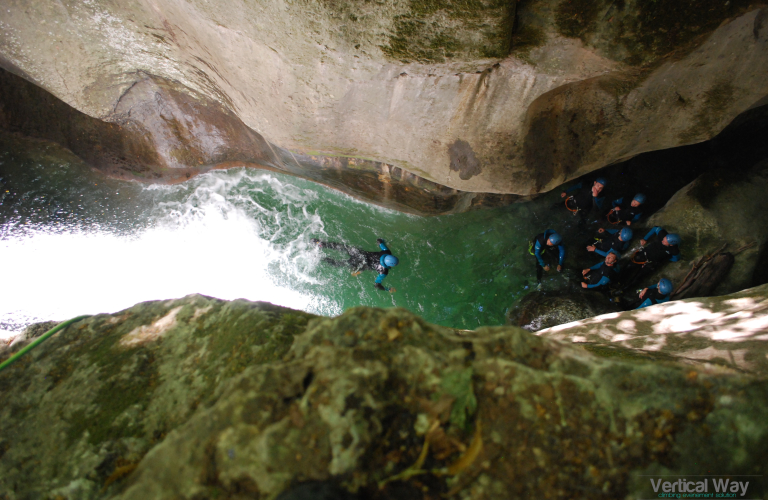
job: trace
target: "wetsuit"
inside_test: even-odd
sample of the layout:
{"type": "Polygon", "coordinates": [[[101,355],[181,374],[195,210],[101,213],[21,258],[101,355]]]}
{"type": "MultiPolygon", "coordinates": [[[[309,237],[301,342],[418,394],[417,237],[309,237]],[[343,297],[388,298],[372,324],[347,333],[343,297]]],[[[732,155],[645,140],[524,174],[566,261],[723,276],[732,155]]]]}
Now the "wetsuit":
{"type": "Polygon", "coordinates": [[[593,197],[591,189],[582,189],[582,183],[579,183],[564,191],[569,193],[576,190],[580,190],[576,194],[572,195],[566,199],[566,204],[570,209],[585,213],[589,211],[593,206],[597,206],[598,209],[602,209],[603,205],[604,197],[593,197]]]}
{"type": "Polygon", "coordinates": [[[658,285],[649,286],[644,298],[644,299],[636,309],[640,309],[648,306],[666,302],[670,300],[670,294],[664,295],[658,290],[658,285]]]}
{"type": "Polygon", "coordinates": [[[642,238],[647,241],[656,234],[657,238],[636,252],[622,277],[623,289],[630,287],[634,283],[642,276],[651,273],[657,269],[659,265],[667,261],[674,262],[678,261],[681,257],[678,245],[672,245],[666,246],[661,242],[667,236],[668,232],[659,226],[655,226],[642,238]]]}
{"type": "Polygon", "coordinates": [[[652,263],[657,264],[662,263],[666,261],[675,262],[680,259],[680,251],[678,245],[673,245],[665,246],[661,241],[666,237],[668,232],[659,226],[655,226],[647,233],[643,239],[647,241],[653,236],[657,234],[657,239],[638,251],[633,258],[633,262],[640,265],[652,263]]]}
{"type": "MultiPolygon", "coordinates": [[[[536,266],[537,282],[540,283],[543,275],[543,268],[547,266],[542,257],[547,248],[551,248],[547,244],[550,235],[554,234],[556,232],[551,229],[547,229],[544,233],[540,233],[534,238],[533,247],[534,255],[536,259],[536,266]]],[[[562,242],[557,247],[559,251],[559,256],[558,265],[562,266],[564,261],[565,253],[565,248],[562,242]]]]}
{"type": "Polygon", "coordinates": [[[374,285],[376,289],[388,291],[391,289],[382,285],[382,281],[388,274],[389,268],[383,262],[383,256],[393,254],[382,241],[378,244],[382,251],[376,252],[367,251],[339,243],[331,242],[320,242],[320,247],[345,252],[349,255],[349,259],[345,261],[341,261],[326,257],[323,258],[322,261],[336,267],[349,267],[356,271],[370,270],[379,272],[374,285]]]}
{"type": "Polygon", "coordinates": [[[619,208],[608,216],[608,221],[614,224],[621,223],[626,224],[628,221],[633,223],[638,221],[642,215],[642,204],[636,208],[631,206],[632,198],[625,202],[623,197],[612,202],[612,208],[619,208]]]}
{"type": "Polygon", "coordinates": [[[604,257],[611,252],[615,253],[617,257],[621,257],[621,253],[625,251],[629,246],[629,241],[626,242],[619,239],[620,231],[615,229],[606,229],[606,232],[610,234],[602,238],[594,243],[595,249],[595,253],[604,257]]]}
{"type": "Polygon", "coordinates": [[[591,271],[584,277],[584,281],[588,283],[587,289],[593,289],[601,287],[603,290],[607,288],[613,278],[617,277],[618,271],[618,264],[614,264],[613,266],[609,266],[603,261],[591,267],[591,271]]]}

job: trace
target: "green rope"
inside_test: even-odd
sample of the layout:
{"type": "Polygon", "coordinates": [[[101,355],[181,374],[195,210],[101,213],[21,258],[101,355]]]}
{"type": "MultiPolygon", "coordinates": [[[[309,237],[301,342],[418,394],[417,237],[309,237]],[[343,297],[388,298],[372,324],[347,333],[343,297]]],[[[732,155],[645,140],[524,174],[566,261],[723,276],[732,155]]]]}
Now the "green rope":
{"type": "Polygon", "coordinates": [[[83,315],[63,322],[51,329],[5,361],[0,364],[0,372],[1,372],[24,355],[46,340],[57,332],[65,328],[74,323],[86,318],[91,317],[91,315],[83,315]]]}

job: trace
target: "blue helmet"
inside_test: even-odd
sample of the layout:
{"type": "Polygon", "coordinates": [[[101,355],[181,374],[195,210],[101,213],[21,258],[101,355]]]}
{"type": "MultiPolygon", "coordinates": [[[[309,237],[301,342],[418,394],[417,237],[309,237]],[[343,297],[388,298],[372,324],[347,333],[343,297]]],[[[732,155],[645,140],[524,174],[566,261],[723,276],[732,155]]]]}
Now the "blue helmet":
{"type": "Polygon", "coordinates": [[[595,178],[595,183],[596,182],[604,186],[606,185],[606,180],[604,178],[600,177],[596,179],[595,178]]]}
{"type": "Polygon", "coordinates": [[[550,234],[548,238],[552,245],[558,245],[562,242],[562,238],[558,233],[554,232],[550,234]]]}
{"type": "Polygon", "coordinates": [[[385,266],[390,268],[396,266],[399,262],[398,258],[392,255],[387,254],[383,256],[382,255],[381,263],[385,266]]]}
{"type": "Polygon", "coordinates": [[[658,289],[661,294],[666,295],[670,295],[673,290],[673,286],[670,280],[666,279],[667,278],[663,278],[659,281],[658,285],[658,289]]]}
{"type": "Polygon", "coordinates": [[[666,235],[667,242],[671,245],[679,245],[681,241],[681,237],[676,233],[670,233],[666,235]]]}
{"type": "Polygon", "coordinates": [[[634,196],[633,201],[637,201],[638,202],[641,204],[645,203],[646,199],[646,196],[644,195],[645,194],[639,193],[634,196]]]}
{"type": "Polygon", "coordinates": [[[631,240],[633,236],[633,232],[632,229],[628,228],[623,228],[620,232],[620,238],[621,240],[626,242],[631,240]]]}

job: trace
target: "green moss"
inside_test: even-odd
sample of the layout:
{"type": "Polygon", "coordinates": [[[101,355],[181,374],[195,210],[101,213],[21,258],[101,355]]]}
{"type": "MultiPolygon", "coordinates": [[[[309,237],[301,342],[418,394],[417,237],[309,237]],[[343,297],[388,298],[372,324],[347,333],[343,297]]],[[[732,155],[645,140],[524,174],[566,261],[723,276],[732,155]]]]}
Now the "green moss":
{"type": "Polygon", "coordinates": [[[119,362],[117,367],[113,367],[109,370],[113,375],[105,380],[93,400],[94,409],[90,411],[82,410],[73,413],[67,433],[67,443],[71,446],[87,429],[89,444],[98,445],[106,441],[135,436],[142,436],[144,432],[143,426],[121,416],[127,409],[138,404],[141,410],[145,409],[149,403],[158,376],[154,363],[154,357],[151,352],[142,350],[131,350],[133,365],[126,370],[125,364],[119,362]]]}
{"type": "Polygon", "coordinates": [[[630,64],[638,65],[651,61],[674,51],[690,49],[701,36],[714,30],[726,19],[736,16],[751,5],[751,0],[733,0],[729,1],[715,0],[657,0],[653,1],[637,1],[638,15],[620,21],[613,44],[624,46],[630,54],[625,61],[630,64]]]}
{"type": "Polygon", "coordinates": [[[704,102],[694,118],[694,123],[690,128],[679,135],[679,140],[684,143],[688,143],[708,139],[720,131],[716,129],[723,116],[723,114],[733,102],[735,99],[736,88],[729,82],[717,82],[704,95],[704,102]]]}
{"type": "Polygon", "coordinates": [[[292,346],[294,337],[304,331],[309,320],[313,315],[301,312],[281,313],[276,307],[269,304],[259,304],[259,306],[246,310],[241,306],[233,308],[228,305],[224,306],[215,316],[221,318],[212,328],[198,327],[195,333],[196,337],[204,337],[208,339],[208,357],[212,360],[204,365],[208,367],[202,373],[209,386],[203,395],[203,400],[212,393],[218,379],[230,377],[240,373],[250,366],[281,360],[292,346]]]}
{"type": "MultiPolygon", "coordinates": [[[[477,401],[473,389],[472,379],[473,371],[471,366],[463,370],[450,372],[445,374],[441,382],[443,393],[452,396],[455,400],[451,409],[450,420],[451,424],[462,430],[466,430],[469,418],[473,415],[477,407],[477,401]]],[[[439,398],[439,394],[435,396],[439,398]]]]}
{"type": "Polygon", "coordinates": [[[558,31],[564,36],[572,38],[579,38],[586,42],[586,35],[594,32],[597,26],[597,22],[598,14],[603,6],[602,2],[593,0],[563,0],[558,6],[555,13],[555,20],[558,31]]]}
{"type": "Polygon", "coordinates": [[[509,54],[511,35],[513,4],[496,0],[487,3],[479,0],[411,0],[409,12],[395,17],[393,34],[389,37],[388,44],[380,47],[387,56],[407,63],[413,61],[425,63],[444,62],[447,58],[466,57],[475,57],[502,58],[509,54]],[[482,42],[477,44],[477,33],[482,36],[482,42]]]}
{"type": "Polygon", "coordinates": [[[524,51],[528,51],[534,48],[542,46],[547,42],[547,36],[543,29],[535,26],[524,26],[513,32],[511,39],[511,49],[513,52],[524,51]]]}
{"type": "Polygon", "coordinates": [[[627,361],[642,361],[646,362],[661,361],[673,361],[678,359],[674,356],[656,352],[652,354],[644,351],[639,351],[618,346],[613,346],[590,343],[580,343],[575,345],[581,347],[595,355],[604,358],[615,358],[627,361]]]}
{"type": "Polygon", "coordinates": [[[545,32],[542,28],[535,26],[521,26],[511,35],[510,42],[510,52],[529,64],[534,64],[530,57],[530,51],[535,48],[542,46],[547,43],[547,36],[545,32]]]}

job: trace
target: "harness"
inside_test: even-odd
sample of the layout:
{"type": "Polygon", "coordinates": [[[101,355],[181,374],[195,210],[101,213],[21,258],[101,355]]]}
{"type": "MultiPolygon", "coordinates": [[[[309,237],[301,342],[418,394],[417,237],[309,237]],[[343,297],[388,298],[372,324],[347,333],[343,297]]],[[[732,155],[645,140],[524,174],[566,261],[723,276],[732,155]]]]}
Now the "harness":
{"type": "Polygon", "coordinates": [[[574,206],[576,206],[577,207],[573,209],[569,207],[568,202],[574,199],[574,196],[569,196],[571,197],[566,198],[565,203],[566,208],[570,211],[574,213],[574,216],[579,210],[579,209],[577,205],[575,205],[575,199],[574,202],[574,206]]]}
{"type": "MultiPolygon", "coordinates": [[[[534,242],[533,241],[529,241],[529,244],[528,251],[530,255],[535,256],[535,254],[533,250],[534,244],[534,242]]],[[[543,246],[541,250],[540,249],[540,254],[544,254],[546,251],[546,246],[547,245],[543,246]]]]}

